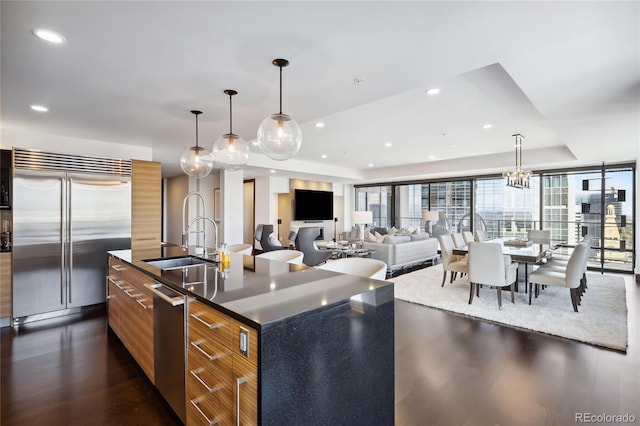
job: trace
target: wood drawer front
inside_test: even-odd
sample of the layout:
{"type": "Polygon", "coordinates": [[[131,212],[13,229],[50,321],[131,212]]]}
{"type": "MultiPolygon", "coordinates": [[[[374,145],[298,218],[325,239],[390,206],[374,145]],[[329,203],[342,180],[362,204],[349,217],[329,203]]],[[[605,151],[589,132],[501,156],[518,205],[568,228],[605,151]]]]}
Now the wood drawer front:
{"type": "Polygon", "coordinates": [[[122,273],[130,269],[130,267],[118,259],[110,255],[109,260],[109,268],[108,275],[113,275],[118,276],[122,280],[122,273]]]}
{"type": "MultiPolygon", "coordinates": [[[[228,386],[231,382],[232,360],[232,355],[228,350],[220,349],[210,351],[216,353],[216,359],[211,360],[193,345],[189,341],[188,356],[188,373],[191,374],[191,371],[196,371],[198,377],[200,377],[204,383],[201,385],[210,388],[219,388],[224,386],[228,386]]],[[[208,353],[209,348],[200,348],[208,353]]]]}
{"type": "MultiPolygon", "coordinates": [[[[233,407],[233,396],[231,387],[228,387],[221,392],[211,393],[204,392],[193,395],[190,393],[187,397],[186,406],[187,404],[187,425],[204,425],[209,426],[210,424],[207,420],[214,422],[217,421],[216,425],[235,425],[233,407]]],[[[187,389],[197,388],[199,384],[196,379],[191,376],[187,378],[187,389]]]]}
{"type": "Polygon", "coordinates": [[[257,366],[258,346],[257,331],[238,321],[233,320],[232,329],[232,349],[237,355],[246,359],[257,366]],[[248,357],[240,352],[240,338],[242,330],[247,330],[249,337],[249,348],[248,357]]]}
{"type": "MultiPolygon", "coordinates": [[[[209,340],[212,339],[226,346],[231,347],[232,343],[232,339],[231,335],[233,322],[231,318],[197,301],[189,300],[189,314],[188,318],[189,332],[199,333],[200,338],[204,337],[209,340]],[[210,328],[209,325],[215,328],[210,328]]],[[[189,340],[193,340],[190,336],[189,340]]]]}
{"type": "Polygon", "coordinates": [[[154,368],[154,347],[153,318],[152,309],[145,310],[137,303],[135,299],[127,298],[126,303],[125,315],[122,315],[119,319],[119,328],[126,339],[121,339],[129,351],[152,382],[155,383],[154,368]]]}

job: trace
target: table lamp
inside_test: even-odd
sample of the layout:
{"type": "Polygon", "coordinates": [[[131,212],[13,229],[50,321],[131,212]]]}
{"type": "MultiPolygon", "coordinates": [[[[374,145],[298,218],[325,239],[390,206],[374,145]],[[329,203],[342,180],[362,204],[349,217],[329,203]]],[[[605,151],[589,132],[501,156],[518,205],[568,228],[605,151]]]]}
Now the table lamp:
{"type": "Polygon", "coordinates": [[[432,233],[432,223],[435,221],[439,220],[439,212],[437,211],[428,211],[428,210],[422,212],[422,220],[426,222],[428,221],[429,223],[429,234],[431,237],[432,233]]]}
{"type": "Polygon", "coordinates": [[[360,229],[359,234],[360,238],[360,242],[361,248],[363,247],[364,237],[364,225],[374,222],[373,221],[372,211],[353,211],[352,214],[352,223],[359,225],[360,229]]]}

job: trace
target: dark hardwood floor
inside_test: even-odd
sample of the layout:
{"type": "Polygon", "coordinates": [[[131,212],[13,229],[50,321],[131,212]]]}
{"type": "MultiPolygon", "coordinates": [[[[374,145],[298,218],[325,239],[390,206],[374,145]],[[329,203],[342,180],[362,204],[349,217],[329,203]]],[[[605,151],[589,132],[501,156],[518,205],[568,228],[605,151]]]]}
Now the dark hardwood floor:
{"type": "MultiPolygon", "coordinates": [[[[495,325],[396,300],[396,425],[575,425],[575,413],[615,415],[629,413],[640,423],[640,343],[638,321],[640,317],[640,287],[627,275],[629,331],[629,346],[627,355],[571,341],[495,325]]],[[[1,330],[1,425],[172,425],[180,423],[115,336],[107,331],[104,310],[1,330]]]]}

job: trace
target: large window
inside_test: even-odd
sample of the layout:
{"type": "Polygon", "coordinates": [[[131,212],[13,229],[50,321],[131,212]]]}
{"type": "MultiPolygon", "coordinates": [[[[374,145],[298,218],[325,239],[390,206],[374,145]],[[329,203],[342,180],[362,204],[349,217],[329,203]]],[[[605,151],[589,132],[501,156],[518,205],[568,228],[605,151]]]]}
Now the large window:
{"type": "Polygon", "coordinates": [[[429,210],[439,212],[439,221],[431,223],[434,236],[444,233],[481,230],[485,230],[491,238],[526,238],[528,229],[550,229],[552,240],[562,242],[569,247],[574,246],[586,233],[594,236],[588,266],[618,271],[634,271],[634,229],[635,165],[598,167],[576,170],[562,170],[539,173],[532,177],[529,190],[506,187],[504,177],[492,176],[444,181],[429,181],[356,188],[356,210],[372,210],[375,226],[421,228],[426,225],[422,220],[422,212],[429,210]]]}
{"type": "Polygon", "coordinates": [[[594,236],[589,258],[589,265],[615,270],[632,271],[633,263],[633,184],[634,174],[632,168],[612,168],[550,174],[544,176],[544,205],[543,228],[552,230],[552,239],[566,241],[569,246],[573,246],[586,234],[594,236]]]}
{"type": "Polygon", "coordinates": [[[490,238],[512,237],[517,238],[526,238],[528,229],[539,229],[539,177],[533,176],[530,182],[530,189],[518,189],[510,187],[506,187],[504,178],[489,178],[477,179],[474,183],[475,216],[474,230],[480,229],[486,231],[490,238]]]}
{"type": "Polygon", "coordinates": [[[364,187],[356,188],[356,210],[361,210],[372,211],[373,217],[373,225],[377,227],[392,227],[391,218],[391,186],[377,186],[375,187],[364,187]]]}

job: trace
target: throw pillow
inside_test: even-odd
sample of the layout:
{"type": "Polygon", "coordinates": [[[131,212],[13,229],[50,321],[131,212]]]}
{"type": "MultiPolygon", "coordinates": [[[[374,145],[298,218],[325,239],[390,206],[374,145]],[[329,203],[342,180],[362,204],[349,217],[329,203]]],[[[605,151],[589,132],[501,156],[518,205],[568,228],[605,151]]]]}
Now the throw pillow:
{"type": "Polygon", "coordinates": [[[387,235],[392,236],[396,234],[397,234],[398,230],[394,227],[392,227],[387,231],[387,235]]]}
{"type": "Polygon", "coordinates": [[[368,231],[365,235],[364,240],[370,242],[377,242],[377,240],[375,236],[369,232],[368,231]]]}

